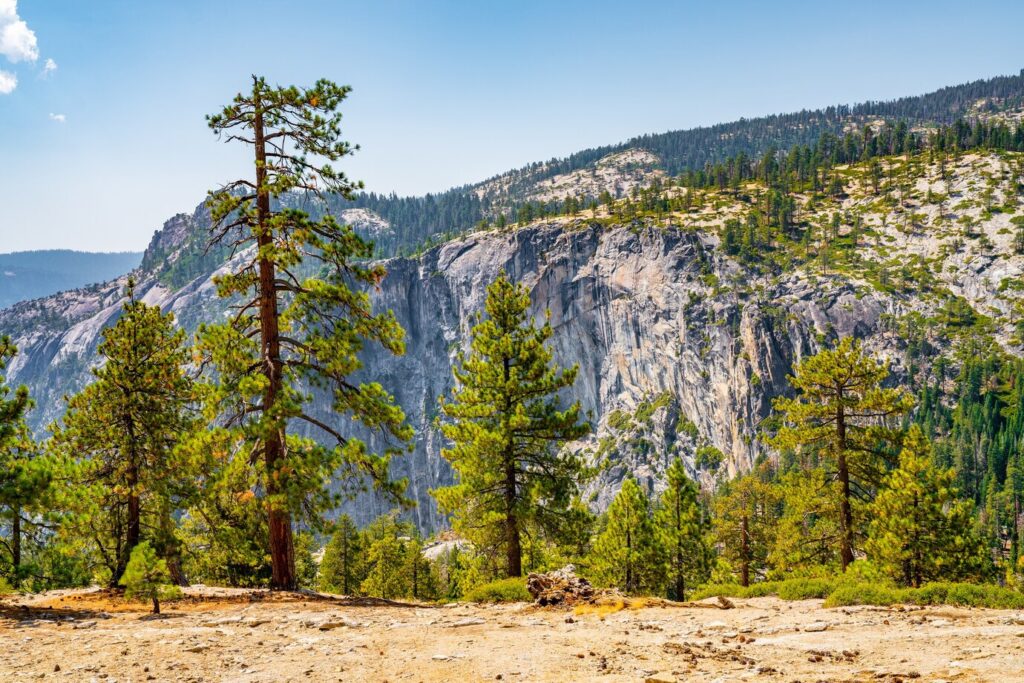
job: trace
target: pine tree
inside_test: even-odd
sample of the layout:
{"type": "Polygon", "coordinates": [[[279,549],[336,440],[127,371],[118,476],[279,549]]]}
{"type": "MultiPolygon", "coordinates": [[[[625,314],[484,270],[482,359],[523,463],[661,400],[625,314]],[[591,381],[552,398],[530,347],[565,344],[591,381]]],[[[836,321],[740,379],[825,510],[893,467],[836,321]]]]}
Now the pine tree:
{"type": "Polygon", "coordinates": [[[528,316],[529,294],[523,285],[514,285],[503,272],[487,289],[486,317],[480,316],[472,334],[470,355],[460,354],[453,372],[456,384],[449,399],[440,399],[443,434],[453,445],[441,452],[457,472],[457,484],[433,491],[442,509],[454,514],[454,527],[479,549],[494,547],[504,549],[506,576],[522,576],[522,535],[527,526],[543,531],[557,530],[579,488],[584,466],[578,456],[558,451],[565,442],[586,435],[589,426],[581,423],[579,402],[561,410],[558,393],[573,384],[578,369],[558,369],[545,345],[553,333],[549,321],[538,327],[528,316]]]}
{"type": "Polygon", "coordinates": [[[950,469],[939,469],[932,465],[930,444],[915,424],[909,432],[900,455],[899,466],[887,476],[884,486],[870,507],[871,522],[866,550],[869,558],[905,584],[917,587],[928,581],[982,579],[990,562],[985,556],[983,545],[973,532],[972,507],[969,502],[960,500],[954,483],[956,474],[950,469]]]}
{"type": "Polygon", "coordinates": [[[369,547],[367,553],[368,573],[361,586],[362,592],[368,596],[389,599],[405,596],[408,590],[404,568],[406,551],[404,543],[396,536],[389,534],[374,541],[369,547]]]}
{"type": "Polygon", "coordinates": [[[714,513],[713,522],[714,536],[721,549],[722,555],[737,571],[739,583],[744,586],[750,585],[752,578],[766,574],[768,567],[768,559],[775,533],[780,505],[780,495],[777,488],[765,480],[761,472],[753,472],[722,484],[714,500],[714,513]]]}
{"type": "Polygon", "coordinates": [[[364,578],[365,561],[361,535],[354,523],[348,515],[341,515],[334,525],[334,532],[325,548],[319,570],[318,585],[321,591],[333,592],[349,595],[355,594],[364,578]]]}
{"type": "Polygon", "coordinates": [[[710,551],[705,542],[705,524],[698,500],[698,487],[687,474],[682,460],[677,457],[669,467],[666,473],[667,487],[660,497],[654,516],[655,527],[666,556],[670,598],[681,601],[685,600],[686,586],[694,586],[706,580],[710,570],[710,551]]]}
{"type": "Polygon", "coordinates": [[[36,457],[36,448],[23,417],[32,405],[26,386],[20,386],[13,390],[7,383],[4,372],[18,351],[8,337],[0,337],[0,517],[9,520],[11,532],[10,540],[6,545],[10,552],[10,583],[17,588],[22,578],[22,533],[23,514],[26,508],[39,499],[50,484],[50,472],[44,461],[36,457]]]}
{"type": "Polygon", "coordinates": [[[782,513],[777,522],[769,556],[769,564],[774,571],[782,573],[805,570],[822,566],[833,568],[840,557],[842,532],[841,519],[841,486],[820,467],[807,470],[794,469],[786,473],[776,487],[782,502],[782,513]]]}
{"type": "Polygon", "coordinates": [[[417,599],[434,599],[437,594],[437,582],[430,561],[423,554],[423,544],[419,537],[415,536],[405,543],[405,559],[403,570],[408,596],[417,599]]]}
{"type": "Polygon", "coordinates": [[[320,511],[335,504],[324,483],[340,471],[343,479],[372,482],[386,493],[399,498],[405,483],[389,480],[389,459],[404,450],[396,444],[372,454],[363,442],[339,431],[332,420],[310,413],[310,386],[331,393],[333,413],[348,415],[400,445],[412,437],[401,410],[378,382],[355,383],[351,376],[362,367],[358,356],[368,341],[396,354],[404,353],[403,332],[391,312],[375,313],[365,289],[378,285],[385,275],[383,266],[363,261],[373,255],[373,246],[325,211],[316,219],[284,200],[301,195],[319,211],[329,206],[329,197],[352,199],[360,185],[329,165],[355,151],[349,143],[340,140],[340,105],[351,89],[321,79],[312,88],[269,87],[264,79],[253,76],[251,92],[238,95],[221,113],[207,117],[210,128],[217,134],[252,147],[253,177],[229,183],[207,201],[214,223],[212,243],[243,253],[232,272],[216,279],[219,296],[241,300],[229,322],[200,329],[200,346],[217,371],[218,387],[213,403],[226,429],[246,445],[235,457],[251,463],[258,473],[258,486],[267,514],[273,589],[296,588],[292,515],[306,509],[311,525],[321,525],[320,511]],[[336,444],[331,448],[295,432],[296,421],[336,444]]]}
{"type": "Polygon", "coordinates": [[[110,572],[110,585],[116,585],[124,571],[133,548],[143,540],[143,522],[154,530],[150,539],[172,563],[177,580],[181,580],[176,542],[171,514],[192,492],[191,468],[174,450],[194,422],[190,407],[194,397],[193,383],[183,370],[188,360],[183,331],[175,328],[173,315],[136,299],[134,283],[129,283],[118,323],[105,330],[98,352],[105,362],[93,371],[94,381],[67,402],[67,411],[54,433],[54,447],[66,460],[76,485],[63,492],[70,515],[65,523],[67,530],[95,540],[97,549],[110,572]]]}
{"type": "Polygon", "coordinates": [[[633,477],[626,477],[618,493],[608,509],[603,530],[594,541],[590,564],[592,576],[599,584],[618,587],[630,594],[658,592],[664,582],[665,560],[652,519],[650,501],[633,477]]]}
{"type": "Polygon", "coordinates": [[[169,586],[171,577],[165,560],[159,557],[148,541],[142,541],[132,549],[131,555],[123,575],[118,583],[125,587],[125,598],[140,598],[152,601],[154,615],[160,613],[160,600],[177,594],[173,587],[169,586]]]}
{"type": "Polygon", "coordinates": [[[843,571],[854,559],[855,535],[853,505],[855,489],[864,495],[868,486],[877,485],[884,473],[884,456],[901,435],[889,425],[911,408],[912,398],[900,389],[881,388],[888,375],[887,368],[867,355],[858,341],[845,337],[833,348],[804,359],[796,368],[790,382],[799,392],[798,398],[777,398],[773,407],[784,414],[787,423],[772,441],[777,447],[806,449],[832,463],[840,488],[839,523],[840,531],[838,542],[841,564],[843,571]]]}

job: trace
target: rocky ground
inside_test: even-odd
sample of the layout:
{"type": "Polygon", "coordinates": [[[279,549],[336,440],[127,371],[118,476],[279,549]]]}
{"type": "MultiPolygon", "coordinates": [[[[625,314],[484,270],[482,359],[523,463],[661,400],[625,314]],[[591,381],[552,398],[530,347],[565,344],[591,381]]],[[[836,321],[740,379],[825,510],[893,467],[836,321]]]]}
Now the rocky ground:
{"type": "Polygon", "coordinates": [[[573,610],[517,605],[483,606],[457,604],[442,607],[388,604],[200,588],[187,591],[185,600],[166,604],[159,619],[148,615],[142,607],[96,591],[61,592],[0,601],[0,680],[126,681],[593,681],[854,681],[1024,681],[1024,612],[949,608],[823,608],[821,601],[784,602],[770,598],[735,601],[735,608],[649,606],[637,609],[587,608],[573,610]]]}

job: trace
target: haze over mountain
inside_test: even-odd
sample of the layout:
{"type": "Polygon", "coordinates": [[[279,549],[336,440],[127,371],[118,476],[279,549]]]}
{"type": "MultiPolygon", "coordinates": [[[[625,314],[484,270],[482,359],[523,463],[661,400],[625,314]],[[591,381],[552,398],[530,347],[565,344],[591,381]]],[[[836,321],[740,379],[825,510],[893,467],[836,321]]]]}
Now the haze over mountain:
{"type": "Polygon", "coordinates": [[[143,254],[139,252],[96,253],[65,250],[39,250],[0,254],[0,308],[5,308],[17,302],[42,297],[91,284],[105,282],[124,274],[138,266],[143,254]]]}

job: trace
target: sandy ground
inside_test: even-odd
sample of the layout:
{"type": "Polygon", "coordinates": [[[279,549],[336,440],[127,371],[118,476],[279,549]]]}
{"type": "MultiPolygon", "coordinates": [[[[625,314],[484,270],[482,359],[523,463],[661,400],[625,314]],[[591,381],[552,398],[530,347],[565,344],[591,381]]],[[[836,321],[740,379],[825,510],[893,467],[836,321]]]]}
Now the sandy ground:
{"type": "Polygon", "coordinates": [[[58,592],[0,602],[0,681],[41,680],[122,682],[135,681],[560,681],[779,681],[784,683],[827,681],[1024,681],[1024,612],[946,608],[823,608],[820,601],[785,602],[769,598],[735,601],[735,609],[652,607],[634,610],[577,612],[524,605],[478,606],[367,605],[302,596],[192,588],[184,601],[165,605],[160,619],[102,592],[58,592]]]}

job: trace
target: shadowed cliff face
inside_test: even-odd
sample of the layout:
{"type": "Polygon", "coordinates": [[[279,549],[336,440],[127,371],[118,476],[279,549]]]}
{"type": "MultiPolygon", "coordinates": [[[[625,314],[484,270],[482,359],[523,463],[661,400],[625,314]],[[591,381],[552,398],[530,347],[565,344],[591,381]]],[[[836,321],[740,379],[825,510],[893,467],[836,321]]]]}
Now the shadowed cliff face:
{"type": "MultiPolygon", "coordinates": [[[[393,310],[407,334],[407,353],[400,358],[368,346],[362,378],[378,381],[394,394],[418,432],[412,452],[394,462],[394,475],[409,479],[409,494],[419,505],[409,513],[425,532],[444,525],[428,490],[450,481],[451,471],[440,456],[442,440],[433,425],[437,397],[451,388],[451,363],[483,306],[486,287],[502,268],[529,287],[536,317],[550,310],[555,361],[580,368],[569,400],[578,399],[590,413],[595,432],[569,448],[586,451],[601,472],[585,494],[595,509],[607,506],[627,472],[656,491],[670,458],[683,456],[693,475],[711,483],[713,467],[697,467],[696,449],[712,447],[725,456],[719,469],[730,475],[748,468],[763,447],[753,437],[758,423],[769,413],[771,397],[787,391],[786,375],[796,359],[817,349],[825,339],[856,333],[877,351],[890,351],[895,340],[879,334],[879,316],[892,307],[891,301],[830,278],[810,281],[797,273],[766,283],[751,281],[748,273],[716,251],[717,238],[691,230],[637,225],[613,227],[549,223],[506,232],[477,234],[433,249],[416,259],[390,259],[389,274],[374,296],[376,306],[393,310]],[[738,297],[731,282],[756,293],[738,297]]],[[[61,397],[85,384],[102,328],[116,319],[123,280],[105,286],[53,297],[40,310],[16,309],[0,321],[13,330],[22,352],[12,369],[12,380],[29,384],[39,404],[31,419],[38,432],[62,412],[61,397]]],[[[173,311],[186,330],[221,317],[226,306],[215,298],[210,274],[173,291],[151,278],[138,284],[145,300],[173,311]]],[[[362,523],[391,507],[387,502],[363,493],[342,506],[362,523]]],[[[329,401],[315,401],[314,413],[351,432],[350,419],[329,414],[329,401]]],[[[378,446],[373,435],[359,434],[378,446]]]]}

